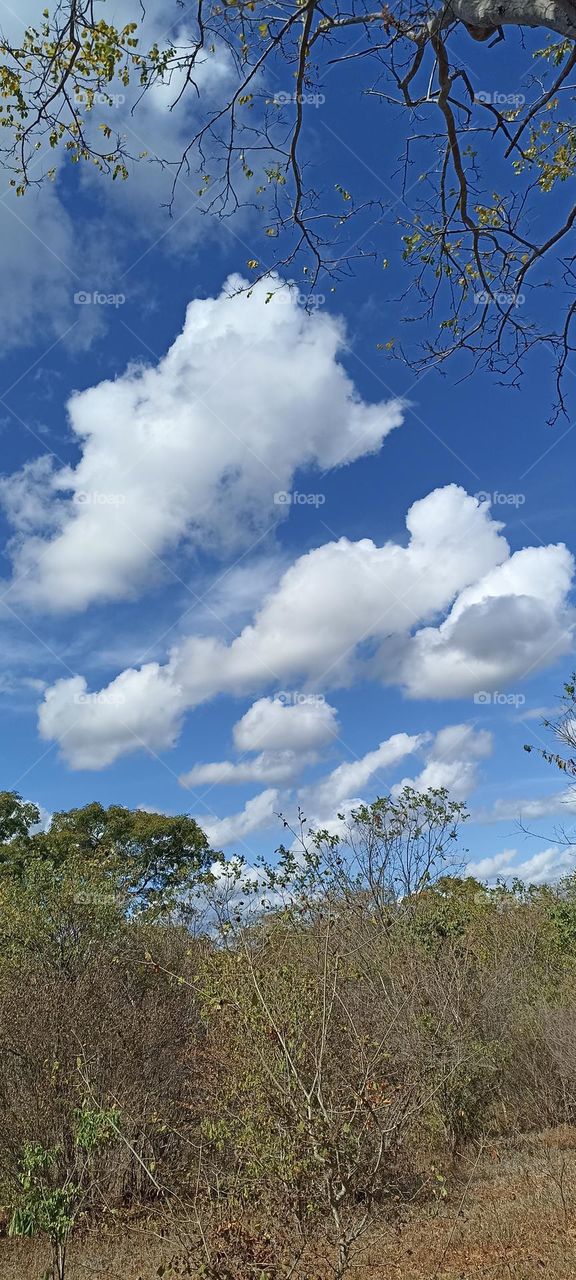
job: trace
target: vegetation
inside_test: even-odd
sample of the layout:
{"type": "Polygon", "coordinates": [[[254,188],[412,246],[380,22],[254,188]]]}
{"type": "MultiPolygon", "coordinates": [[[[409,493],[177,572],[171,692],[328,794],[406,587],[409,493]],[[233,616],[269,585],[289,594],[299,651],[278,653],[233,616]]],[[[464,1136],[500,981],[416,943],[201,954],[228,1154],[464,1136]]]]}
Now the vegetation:
{"type": "Polygon", "coordinates": [[[304,819],[273,862],[250,867],[210,852],[193,820],[91,806],[54,817],[48,832],[37,831],[37,810],[12,793],[0,796],[2,834],[0,876],[0,1188],[11,1235],[48,1240],[51,1280],[75,1280],[89,1229],[142,1215],[159,1260],[155,1275],[254,1280],[346,1276],[381,1233],[460,1195],[462,1171],[495,1145],[557,1125],[576,1125],[576,874],[556,886],[487,886],[457,873],[463,808],[440,790],[421,794],[407,788],[398,798],[380,798],[327,831],[310,832],[304,819]]]}

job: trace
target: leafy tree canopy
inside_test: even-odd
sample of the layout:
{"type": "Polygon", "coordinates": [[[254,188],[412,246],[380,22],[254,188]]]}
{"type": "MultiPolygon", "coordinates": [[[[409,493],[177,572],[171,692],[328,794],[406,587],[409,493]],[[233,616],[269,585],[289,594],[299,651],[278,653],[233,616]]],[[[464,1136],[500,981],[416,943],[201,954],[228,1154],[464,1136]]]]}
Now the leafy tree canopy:
{"type": "Polygon", "coordinates": [[[30,802],[24,801],[18,793],[13,791],[0,791],[0,857],[4,859],[5,853],[3,847],[9,842],[18,838],[26,838],[29,834],[32,827],[40,822],[40,812],[37,806],[30,802]]]}
{"type": "Polygon", "coordinates": [[[48,831],[31,832],[31,827],[40,820],[36,806],[24,802],[16,793],[0,793],[0,859],[8,873],[27,876],[32,865],[47,865],[57,872],[74,867],[78,875],[105,877],[118,895],[123,896],[133,905],[152,906],[175,895],[208,868],[211,858],[208,840],[196,822],[187,815],[167,815],[115,806],[106,808],[96,801],[82,808],[54,813],[48,831]]]}

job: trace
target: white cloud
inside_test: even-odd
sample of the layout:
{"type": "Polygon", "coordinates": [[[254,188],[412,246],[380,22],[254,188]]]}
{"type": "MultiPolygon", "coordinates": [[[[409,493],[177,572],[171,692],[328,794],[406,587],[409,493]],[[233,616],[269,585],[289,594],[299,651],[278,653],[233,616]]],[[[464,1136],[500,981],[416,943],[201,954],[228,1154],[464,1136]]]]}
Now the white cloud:
{"type": "Polygon", "coordinates": [[[520,681],[535,668],[550,662],[567,647],[570,621],[566,601],[573,561],[564,547],[547,547],[509,555],[509,548],[489,510],[453,484],[413,504],[406,519],[411,537],[406,547],[390,541],[380,548],[367,538],[355,543],[345,538],[323,545],[295,560],[242,634],[228,644],[216,636],[192,636],[175,644],[165,665],[153,663],[124,671],[91,702],[78,703],[78,694],[88,692],[81,677],[60,681],[49,690],[38,714],[42,738],[60,740],[65,757],[76,767],[94,754],[97,768],[138,747],[133,726],[148,746],[164,747],[175,740],[185,711],[222,693],[245,694],[267,687],[337,686],[378,674],[388,683],[407,684],[408,693],[423,697],[460,696],[464,688],[500,688],[512,679],[520,681]],[[417,628],[450,609],[451,635],[432,646],[427,637],[443,632],[417,628]],[[465,626],[471,669],[452,636],[462,622],[465,626]],[[517,623],[516,604],[530,616],[532,626],[517,633],[510,624],[511,614],[517,623]],[[490,656],[474,665],[474,621],[480,629],[475,649],[490,656]],[[366,656],[368,642],[382,644],[376,663],[366,656]],[[492,627],[486,629],[482,608],[488,602],[492,627]]]}
{"type": "Polygon", "coordinates": [[[498,854],[467,864],[467,874],[483,881],[494,881],[500,878],[507,880],[517,878],[525,883],[542,884],[556,880],[574,869],[576,854],[576,846],[564,849],[557,846],[551,846],[528,859],[521,859],[516,849],[507,849],[498,854]]]}
{"type": "Polygon", "coordinates": [[[128,750],[149,749],[155,751],[174,746],[180,728],[183,712],[178,686],[174,685],[166,671],[156,663],[150,663],[138,672],[128,669],[114,683],[108,692],[89,694],[84,677],[57,680],[47,691],[39,712],[41,737],[56,737],[60,742],[63,755],[78,769],[100,769],[128,750]]]}
{"type": "Polygon", "coordinates": [[[477,786],[479,762],[491,755],[493,748],[493,737],[490,732],[476,729],[469,724],[456,724],[444,728],[436,734],[423,769],[415,779],[406,779],[394,789],[396,793],[407,784],[419,791],[444,788],[448,790],[451,800],[464,801],[477,786]]]}
{"type": "MultiPolygon", "coordinates": [[[[298,794],[299,804],[305,808],[307,820],[312,826],[326,826],[335,831],[340,827],[336,814],[341,810],[347,811],[361,803],[363,789],[374,784],[375,777],[381,771],[394,768],[405,757],[418,749],[426,742],[428,735],[411,736],[405,733],[398,733],[381,743],[378,748],[358,760],[341,764],[317,783],[302,789],[298,794]]],[[[247,836],[270,827],[277,819],[280,802],[277,789],[267,789],[248,801],[240,812],[223,819],[198,819],[213,847],[223,847],[242,840],[247,836]]],[[[229,781],[229,778],[204,776],[206,771],[225,767],[223,766],[199,766],[191,771],[194,781],[229,781]]],[[[244,769],[244,764],[230,768],[244,769]]],[[[379,787],[380,794],[387,789],[383,786],[379,787]]]]}
{"type": "Polygon", "coordinates": [[[426,740],[426,735],[410,735],[399,732],[383,742],[374,750],[357,760],[341,764],[323,779],[303,790],[300,795],[301,803],[316,824],[335,817],[339,810],[349,808],[360,803],[364,788],[371,784],[379,771],[395,766],[401,760],[419,749],[426,740]]]}
{"type": "Polygon", "coordinates": [[[207,819],[201,815],[196,819],[206,834],[212,847],[216,849],[224,848],[234,843],[242,842],[253,833],[271,826],[276,822],[279,802],[278,791],[274,789],[267,789],[248,801],[240,812],[222,819],[207,819]]]}
{"type": "Polygon", "coordinates": [[[241,784],[255,782],[261,785],[266,783],[277,784],[287,784],[293,781],[306,766],[314,762],[315,754],[287,751],[262,752],[252,759],[247,759],[239,762],[223,761],[196,765],[179,779],[184,787],[227,785],[241,784]]]}
{"type": "Polygon", "coordinates": [[[39,811],[39,822],[31,827],[30,830],[32,834],[48,831],[50,827],[53,815],[51,811],[47,809],[42,805],[38,803],[37,807],[39,811]]]}
{"type": "Polygon", "coordinates": [[[444,787],[449,791],[451,800],[464,800],[477,784],[479,762],[491,754],[493,747],[492,735],[484,730],[476,730],[472,725],[456,724],[444,728],[434,735],[427,733],[412,736],[405,733],[396,734],[358,760],[341,764],[326,777],[306,788],[300,794],[301,802],[316,823],[332,819],[339,810],[346,812],[366,799],[366,788],[370,787],[370,797],[390,791],[393,798],[397,798],[405,786],[410,786],[419,791],[444,787]],[[417,752],[425,755],[425,766],[415,778],[405,778],[390,787],[379,782],[376,776],[380,771],[395,767],[407,756],[417,752]]]}
{"type": "MultiPolygon", "coordinates": [[[[201,182],[197,172],[197,155],[193,151],[178,180],[171,218],[167,206],[172,199],[175,169],[205,113],[221,103],[228,87],[236,81],[233,61],[225,44],[210,45],[197,60],[193,83],[186,88],[186,68],[172,70],[169,83],[153,82],[143,95],[137,73],[128,86],[117,79],[108,86],[112,106],[101,100],[85,116],[86,134],[99,150],[101,146],[100,125],[105,124],[123,139],[129,176],[126,181],[114,182],[89,165],[80,167],[80,179],[91,195],[114,219],[121,235],[127,224],[143,237],[156,241],[161,252],[189,252],[194,243],[216,232],[223,224],[205,213],[207,200],[199,197],[201,182]]],[[[148,50],[156,41],[161,49],[171,43],[180,50],[195,46],[197,33],[187,25],[185,8],[174,6],[171,15],[166,9],[134,11],[133,0],[116,0],[112,20],[119,26],[136,19],[140,49],[148,50]]],[[[240,233],[248,218],[241,208],[235,221],[236,234],[240,233]]],[[[137,265],[143,251],[132,239],[133,261],[137,265]]],[[[135,277],[128,275],[128,288],[135,277]]]]}
{"type": "Polygon", "coordinates": [[[564,544],[519,550],[509,560],[486,573],[484,577],[461,593],[447,618],[439,627],[422,629],[413,639],[402,661],[402,677],[411,696],[444,698],[472,694],[532,673],[571,650],[573,622],[564,609],[574,570],[574,559],[564,544]]]}
{"type": "MultiPolygon", "coordinates": [[[[10,297],[10,316],[3,332],[3,350],[34,344],[39,334],[46,349],[58,338],[73,347],[86,347],[110,322],[114,313],[110,307],[74,305],[76,291],[121,292],[129,299],[143,296],[136,269],[152,240],[161,253],[190,255],[191,246],[223,231],[218,217],[206,217],[198,194],[199,180],[193,173],[181,177],[172,219],[168,211],[174,175],[173,162],[180,158],[200,119],[198,98],[191,85],[175,110],[170,110],[186,73],[175,71],[171,85],[155,85],[143,96],[134,115],[132,109],[141,92],[138,75],[128,88],[117,79],[109,87],[114,105],[99,102],[85,117],[86,136],[101,150],[103,124],[120,134],[133,161],[128,158],[129,180],[116,182],[89,163],[72,166],[64,149],[50,150],[45,139],[28,166],[33,184],[56,164],[58,180],[30,186],[22,199],[7,185],[0,201],[0,269],[5,295],[10,297]],[[81,183],[87,213],[73,224],[64,192],[73,181],[81,183]],[[67,187],[61,184],[65,172],[67,187]]],[[[226,48],[220,47],[199,60],[196,79],[202,94],[202,108],[209,109],[226,87],[233,66],[226,48]]],[[[165,14],[138,14],[142,48],[175,39],[181,47],[194,41],[175,6],[174,21],[169,24],[165,14]]],[[[38,24],[40,7],[36,0],[21,0],[17,6],[2,6],[1,31],[13,43],[19,42],[28,23],[38,24]]],[[[120,0],[111,19],[121,25],[135,18],[132,0],[120,0]]],[[[8,150],[14,135],[4,127],[1,140],[8,150]]],[[[240,231],[247,219],[241,210],[237,226],[240,231]]]]}
{"type": "Polygon", "coordinates": [[[564,816],[576,812],[576,787],[572,786],[550,795],[537,798],[515,797],[511,799],[499,798],[491,808],[481,809],[472,815],[475,822],[488,823],[513,820],[525,822],[552,815],[564,816]]]}
{"type": "Polygon", "coordinates": [[[288,695],[260,699],[253,704],[242,718],[233,728],[235,747],[240,751],[267,750],[311,750],[325,745],[338,734],[337,710],[318,695],[296,695],[296,700],[292,702],[287,701],[288,695]]]}
{"type": "Polygon", "coordinates": [[[80,610],[95,601],[134,597],[162,568],[159,559],[185,539],[189,548],[201,545],[226,554],[249,545],[288,511],[274,500],[275,493],[289,491],[298,466],[336,467],[379,449],[385,436],[402,421],[402,409],[396,401],[369,406],[361,400],[338,358],[344,338],[341,322],[329,315],[308,315],[288,289],[277,293],[267,305],[268,284],[256,285],[251,298],[229,294],[239,282],[232,277],[220,296],[190,303],[183,332],[157,366],[129,368],[122,376],[72,396],[68,406],[71,427],[82,452],[77,466],[48,471],[44,462],[4,481],[1,488],[18,534],[12,546],[16,578],[13,595],[37,606],[59,610],[80,610]]]}
{"type": "Polygon", "coordinates": [[[333,740],[338,732],[337,711],[321,697],[310,695],[297,695],[296,701],[263,698],[254,703],[233,728],[235,749],[240,752],[260,752],[255,758],[236,762],[224,761],[196,765],[179,779],[182,785],[189,787],[207,784],[226,785],[251,782],[280,784],[292,782],[305,767],[316,761],[318,749],[333,740]]]}
{"type": "MultiPolygon", "coordinates": [[[[357,760],[342,763],[318,781],[299,790],[296,797],[312,827],[326,827],[335,833],[340,831],[342,825],[336,815],[340,812],[346,814],[377,794],[398,794],[407,783],[421,790],[437,786],[448,786],[453,799],[462,798],[475,786],[477,763],[491,753],[492,741],[490,734],[466,725],[453,725],[445,728],[435,735],[397,733],[357,760]],[[392,787],[377,775],[395,769],[408,755],[423,751],[428,761],[416,780],[407,780],[392,787]]],[[[279,792],[270,788],[250,800],[241,812],[221,820],[200,820],[213,845],[224,846],[270,826],[279,809],[279,792]]],[[[274,753],[264,754],[253,760],[235,765],[228,762],[196,766],[182,781],[191,784],[263,781],[291,782],[293,775],[273,777],[274,753]]],[[[296,753],[285,752],[296,763],[300,757],[296,753]]]]}

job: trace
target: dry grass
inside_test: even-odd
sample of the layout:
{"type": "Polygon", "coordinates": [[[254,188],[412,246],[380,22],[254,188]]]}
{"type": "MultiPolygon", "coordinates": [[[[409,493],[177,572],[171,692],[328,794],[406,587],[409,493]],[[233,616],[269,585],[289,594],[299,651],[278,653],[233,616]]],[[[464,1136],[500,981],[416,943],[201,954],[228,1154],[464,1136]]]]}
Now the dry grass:
{"type": "MultiPolygon", "coordinates": [[[[576,1128],[564,1127],[513,1142],[492,1144],[478,1157],[469,1157],[447,1183],[448,1193],[412,1209],[401,1208],[397,1222],[384,1224],[365,1245],[353,1268],[354,1280],[537,1280],[572,1280],[576,1274],[576,1128]]],[[[153,1222],[125,1221],[77,1240],[70,1250],[70,1280],[154,1280],[160,1266],[178,1249],[174,1240],[160,1238],[153,1222]]],[[[42,1280],[47,1263],[47,1252],[36,1242],[4,1239],[0,1239],[0,1280],[42,1280]]],[[[309,1272],[308,1280],[330,1275],[319,1259],[317,1276],[309,1272]]]]}
{"type": "Polygon", "coordinates": [[[362,1280],[372,1276],[389,1280],[529,1280],[544,1276],[551,1280],[572,1280],[576,1273],[576,1129],[561,1128],[532,1138],[523,1138],[516,1144],[493,1144],[475,1161],[470,1160],[450,1186],[447,1197],[442,1203],[413,1211],[399,1229],[383,1231],[377,1244],[372,1243],[362,1268],[362,1280]]]}

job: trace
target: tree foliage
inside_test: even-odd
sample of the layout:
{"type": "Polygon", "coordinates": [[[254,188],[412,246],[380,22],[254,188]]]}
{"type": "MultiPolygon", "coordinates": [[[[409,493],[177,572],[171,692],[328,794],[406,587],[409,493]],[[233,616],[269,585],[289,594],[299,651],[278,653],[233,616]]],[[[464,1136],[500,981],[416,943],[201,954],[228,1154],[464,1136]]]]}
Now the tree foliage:
{"type": "Polygon", "coordinates": [[[211,857],[208,840],[194,819],[186,815],[167,815],[115,806],[106,808],[97,802],[78,809],[53,813],[47,831],[30,831],[39,818],[38,809],[14,793],[0,793],[0,862],[7,872],[24,880],[34,873],[60,875],[85,876],[88,894],[100,892],[111,901],[115,898],[130,909],[169,905],[208,869],[211,857]]]}

